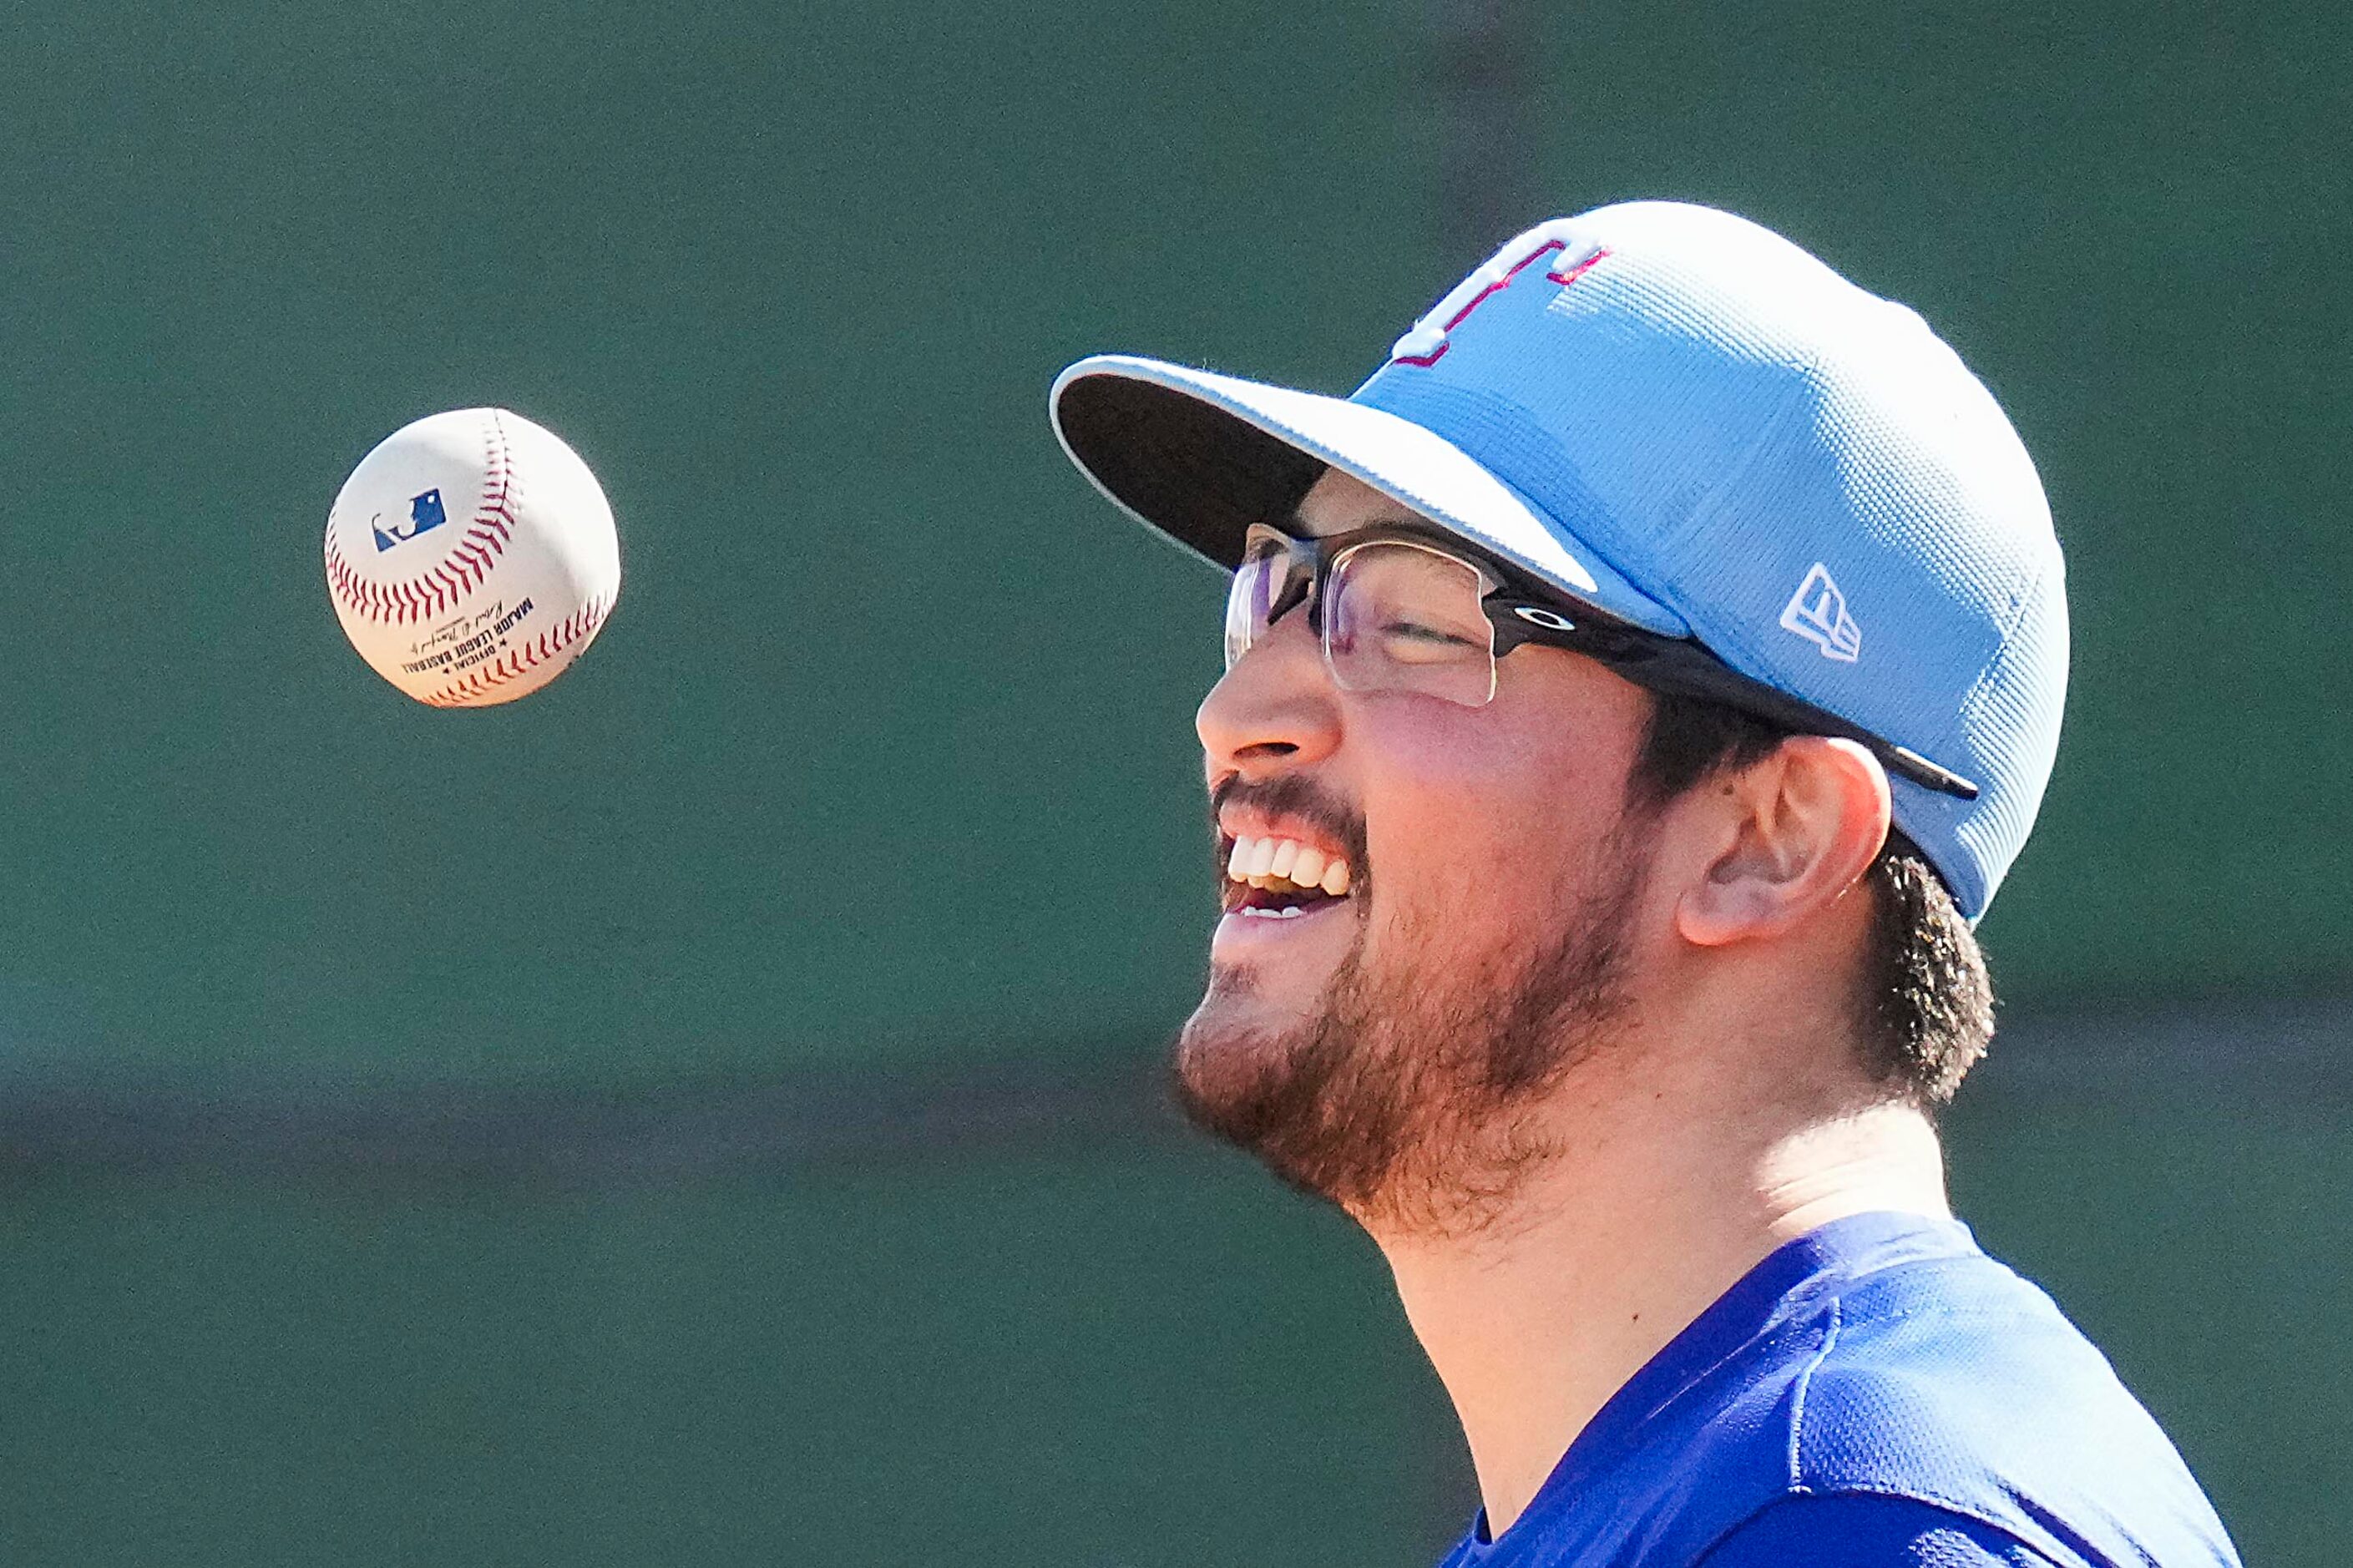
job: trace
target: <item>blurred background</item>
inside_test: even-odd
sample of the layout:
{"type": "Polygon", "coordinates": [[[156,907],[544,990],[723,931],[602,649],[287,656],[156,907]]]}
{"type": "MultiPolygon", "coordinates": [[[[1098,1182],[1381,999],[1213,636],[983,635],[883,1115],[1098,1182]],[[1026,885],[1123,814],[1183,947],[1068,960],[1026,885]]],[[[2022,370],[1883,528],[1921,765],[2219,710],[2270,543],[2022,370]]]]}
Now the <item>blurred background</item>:
{"type": "Polygon", "coordinates": [[[2041,462],[2071,563],[2076,685],[2042,828],[1984,928],[2008,1021],[1949,1121],[1957,1199],[1986,1245],[2045,1282],[2170,1428],[2254,1564],[2336,1564],[2353,1525],[2353,962],[2348,482],[2353,12],[2307,0],[2250,8],[1505,0],[859,5],[25,0],[0,38],[5,541],[0,583],[0,1554],[13,1563],[1407,1565],[1432,1562],[1475,1501],[1457,1433],[1369,1247],[1343,1223],[1178,1131],[1157,1094],[1162,1044],[1194,1000],[1214,900],[1189,717],[1217,668],[1217,577],[1115,516],[1063,461],[1043,419],[1048,381],[1081,353],[1123,347],[1345,392],[1458,274],[1537,217],[1648,194],[1733,206],[1925,311],[1998,392],[2041,462]],[[602,475],[621,523],[628,588],[598,646],[553,689],[512,709],[437,713],[402,700],[343,644],[321,583],[318,535],[337,485],[375,440],[426,412],[502,403],[563,433],[602,475]]]}

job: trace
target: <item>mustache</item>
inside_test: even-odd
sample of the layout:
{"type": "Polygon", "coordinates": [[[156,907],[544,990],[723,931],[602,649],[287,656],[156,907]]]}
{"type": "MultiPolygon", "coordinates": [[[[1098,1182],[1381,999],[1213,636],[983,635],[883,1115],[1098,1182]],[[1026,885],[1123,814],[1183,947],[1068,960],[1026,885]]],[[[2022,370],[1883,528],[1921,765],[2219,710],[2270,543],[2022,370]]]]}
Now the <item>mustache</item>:
{"type": "MultiPolygon", "coordinates": [[[[1209,790],[1208,813],[1213,856],[1223,847],[1223,834],[1217,818],[1227,805],[1252,808],[1272,816],[1293,817],[1326,834],[1345,850],[1349,862],[1352,892],[1368,888],[1371,874],[1363,817],[1345,802],[1305,774],[1288,773],[1254,781],[1239,774],[1229,775],[1209,790]]],[[[1220,859],[1216,870],[1222,879],[1226,868],[1220,859]]]]}

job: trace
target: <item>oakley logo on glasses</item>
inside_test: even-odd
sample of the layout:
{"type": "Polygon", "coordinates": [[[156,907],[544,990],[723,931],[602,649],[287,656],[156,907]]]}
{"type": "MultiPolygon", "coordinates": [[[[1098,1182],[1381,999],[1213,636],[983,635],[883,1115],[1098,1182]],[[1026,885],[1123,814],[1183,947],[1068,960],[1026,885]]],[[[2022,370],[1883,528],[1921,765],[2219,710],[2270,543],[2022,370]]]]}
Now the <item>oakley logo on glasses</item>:
{"type": "Polygon", "coordinates": [[[1540,226],[1515,238],[1432,306],[1392,348],[1392,362],[1424,367],[1434,366],[1449,349],[1449,336],[1487,299],[1509,286],[1525,268],[1547,257],[1556,258],[1546,272],[1546,280],[1567,287],[1609,253],[1605,248],[1575,236],[1572,220],[1557,220],[1540,226]]]}
{"type": "Polygon", "coordinates": [[[1525,605],[1514,606],[1514,612],[1518,617],[1539,626],[1561,632],[1572,632],[1576,630],[1576,625],[1565,616],[1546,608],[1525,605]]]}

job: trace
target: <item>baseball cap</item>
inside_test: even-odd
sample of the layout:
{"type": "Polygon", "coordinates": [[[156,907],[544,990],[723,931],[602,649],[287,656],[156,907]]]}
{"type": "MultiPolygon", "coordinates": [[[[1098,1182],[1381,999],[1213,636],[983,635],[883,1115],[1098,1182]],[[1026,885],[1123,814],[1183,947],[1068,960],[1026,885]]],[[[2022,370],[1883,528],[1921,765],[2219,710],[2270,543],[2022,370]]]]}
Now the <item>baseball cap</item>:
{"type": "Polygon", "coordinates": [[[1064,450],[1122,508],[1208,561],[1231,570],[1251,523],[1283,521],[1326,468],[1343,470],[1575,601],[1653,633],[1696,641],[1736,672],[1913,752],[1978,785],[1972,799],[1892,777],[1896,825],[1935,865],[1967,917],[1981,916],[2032,826],[2055,755],[2069,660],[2063,562],[2032,461],[1992,395],[1917,314],[1854,285],[1797,245],[1741,216],[1690,204],[1642,200],[1546,222],[1514,239],[1418,320],[1371,376],[1345,399],[1127,354],[1090,356],[1054,382],[1050,410],[1064,450]]]}

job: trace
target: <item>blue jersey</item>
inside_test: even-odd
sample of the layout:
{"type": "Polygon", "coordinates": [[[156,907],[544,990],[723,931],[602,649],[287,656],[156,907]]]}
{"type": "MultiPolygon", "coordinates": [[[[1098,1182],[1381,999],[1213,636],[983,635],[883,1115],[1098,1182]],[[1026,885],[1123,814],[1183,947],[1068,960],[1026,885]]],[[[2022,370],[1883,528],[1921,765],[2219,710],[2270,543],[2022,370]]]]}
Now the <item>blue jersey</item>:
{"type": "Polygon", "coordinates": [[[1780,1248],[1747,1274],[1635,1374],[1583,1430],[1524,1514],[1491,1542],[1482,1515],[1442,1568],[2238,1568],[2238,1558],[2211,1505],[2158,1426],[2044,1293],[1980,1251],[1960,1223],[1877,1212],[1841,1219],[1780,1248]]]}

